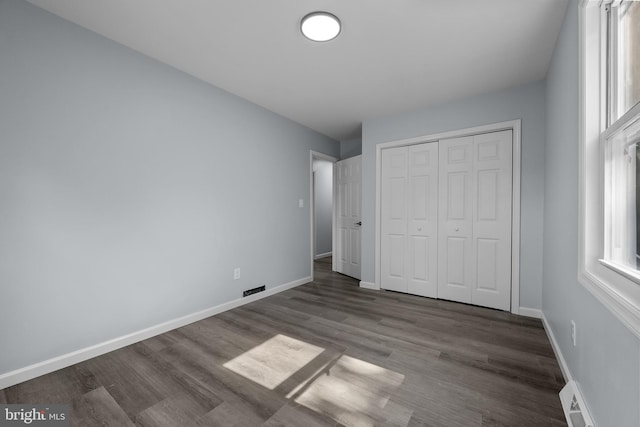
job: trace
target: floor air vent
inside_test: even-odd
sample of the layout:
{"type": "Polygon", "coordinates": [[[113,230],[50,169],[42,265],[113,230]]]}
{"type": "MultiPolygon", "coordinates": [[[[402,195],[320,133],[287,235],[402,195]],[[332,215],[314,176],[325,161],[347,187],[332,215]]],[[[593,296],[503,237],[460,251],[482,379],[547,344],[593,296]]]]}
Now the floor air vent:
{"type": "Polygon", "coordinates": [[[560,398],[565,416],[569,427],[594,427],[594,426],[577,384],[575,381],[569,381],[560,392],[560,398]]]}

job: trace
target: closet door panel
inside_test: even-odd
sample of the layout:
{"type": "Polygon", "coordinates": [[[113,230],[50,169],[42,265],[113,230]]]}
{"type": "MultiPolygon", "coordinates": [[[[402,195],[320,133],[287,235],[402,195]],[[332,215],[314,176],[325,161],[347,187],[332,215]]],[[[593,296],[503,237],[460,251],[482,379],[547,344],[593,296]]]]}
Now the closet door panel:
{"type": "Polygon", "coordinates": [[[474,137],[474,181],[473,248],[475,275],[477,279],[472,292],[472,304],[505,310],[510,310],[511,294],[511,256],[512,196],[512,130],[478,135],[474,137]]]}
{"type": "Polygon", "coordinates": [[[473,185],[473,137],[463,137],[444,140],[439,141],[439,182],[438,213],[439,217],[438,234],[438,250],[440,255],[438,261],[438,298],[471,303],[471,290],[475,287],[472,261],[473,257],[472,234],[473,201],[472,197],[473,185]]]}
{"type": "Polygon", "coordinates": [[[407,281],[409,293],[435,298],[437,297],[437,260],[438,244],[437,239],[438,223],[437,219],[438,171],[438,142],[415,145],[409,147],[408,158],[409,163],[408,180],[408,214],[407,231],[408,241],[407,254],[407,281]]]}
{"type": "Polygon", "coordinates": [[[381,288],[396,291],[407,292],[406,256],[407,238],[407,184],[408,170],[407,166],[408,154],[407,146],[382,150],[381,155],[381,163],[382,167],[381,180],[381,251],[380,282],[381,288]]]}

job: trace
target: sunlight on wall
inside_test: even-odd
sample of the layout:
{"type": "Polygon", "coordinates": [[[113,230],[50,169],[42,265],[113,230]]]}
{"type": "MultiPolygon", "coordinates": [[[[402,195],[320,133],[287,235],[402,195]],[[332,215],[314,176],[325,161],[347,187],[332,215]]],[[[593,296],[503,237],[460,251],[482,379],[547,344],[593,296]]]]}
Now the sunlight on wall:
{"type": "Polygon", "coordinates": [[[271,390],[272,390],[324,351],[325,349],[279,334],[224,364],[224,367],[271,390]]]}

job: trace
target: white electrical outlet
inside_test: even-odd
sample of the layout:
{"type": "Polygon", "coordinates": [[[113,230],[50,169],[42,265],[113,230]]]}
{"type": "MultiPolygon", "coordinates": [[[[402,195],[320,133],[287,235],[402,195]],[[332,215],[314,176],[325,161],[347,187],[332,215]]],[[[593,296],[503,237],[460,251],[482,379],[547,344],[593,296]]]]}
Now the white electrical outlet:
{"type": "Polygon", "coordinates": [[[576,326],[575,321],[571,320],[571,338],[573,346],[576,346],[577,341],[576,332],[576,326]]]}
{"type": "Polygon", "coordinates": [[[235,281],[236,280],[240,279],[241,275],[241,269],[239,268],[235,268],[233,273],[233,277],[235,281]]]}

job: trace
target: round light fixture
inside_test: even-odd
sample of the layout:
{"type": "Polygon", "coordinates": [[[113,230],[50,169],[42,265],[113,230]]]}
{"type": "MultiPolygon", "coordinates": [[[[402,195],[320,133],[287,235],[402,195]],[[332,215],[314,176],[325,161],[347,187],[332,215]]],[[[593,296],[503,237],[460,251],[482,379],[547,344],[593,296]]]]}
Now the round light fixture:
{"type": "Polygon", "coordinates": [[[313,12],[304,17],[301,22],[301,31],[305,37],[313,41],[323,42],[331,40],[338,36],[341,30],[341,25],[339,20],[335,15],[325,12],[313,12]]]}

